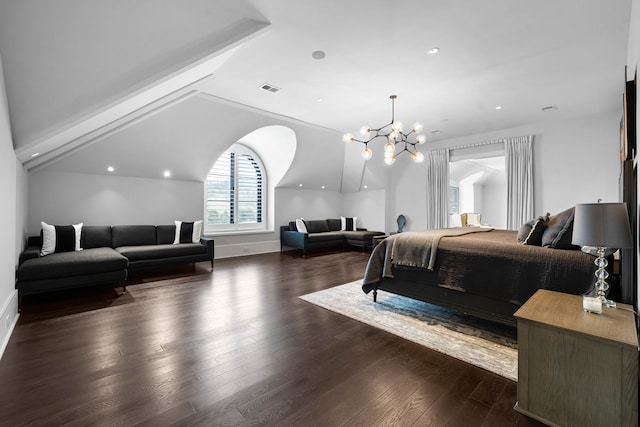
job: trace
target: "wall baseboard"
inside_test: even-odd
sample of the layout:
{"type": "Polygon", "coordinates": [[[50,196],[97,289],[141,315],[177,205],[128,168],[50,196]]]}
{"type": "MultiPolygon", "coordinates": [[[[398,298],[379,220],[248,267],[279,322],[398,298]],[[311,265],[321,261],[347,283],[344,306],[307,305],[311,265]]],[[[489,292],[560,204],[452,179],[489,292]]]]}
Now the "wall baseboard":
{"type": "Polygon", "coordinates": [[[253,255],[265,253],[280,252],[280,240],[261,242],[239,244],[221,245],[215,245],[215,258],[218,259],[253,255]]]}
{"type": "Polygon", "coordinates": [[[19,317],[18,308],[18,291],[14,290],[6,301],[0,312],[0,341],[2,344],[0,348],[0,359],[1,359],[7,346],[12,333],[17,323],[19,317]]]}

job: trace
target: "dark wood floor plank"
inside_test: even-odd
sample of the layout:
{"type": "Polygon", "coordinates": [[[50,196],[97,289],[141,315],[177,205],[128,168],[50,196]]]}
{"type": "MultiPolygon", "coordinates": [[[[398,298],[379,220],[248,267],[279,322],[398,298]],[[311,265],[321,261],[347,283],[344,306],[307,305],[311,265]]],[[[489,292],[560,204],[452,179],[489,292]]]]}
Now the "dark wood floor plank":
{"type": "Polygon", "coordinates": [[[510,381],[372,327],[300,300],[298,296],[362,278],[368,257],[367,252],[318,252],[304,258],[298,253],[272,254],[217,260],[212,272],[206,263],[132,274],[126,294],[119,287],[109,286],[25,297],[21,315],[0,364],[0,426],[172,425],[241,426],[263,425],[298,426],[380,425],[385,426],[426,425],[540,425],[514,411],[517,387],[510,381]]]}

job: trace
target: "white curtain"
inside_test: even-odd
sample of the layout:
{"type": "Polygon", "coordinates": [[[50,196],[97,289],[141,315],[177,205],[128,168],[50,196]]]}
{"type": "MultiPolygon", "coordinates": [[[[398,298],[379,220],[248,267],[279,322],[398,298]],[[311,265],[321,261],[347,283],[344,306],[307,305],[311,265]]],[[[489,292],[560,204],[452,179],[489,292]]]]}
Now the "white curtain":
{"type": "Polygon", "coordinates": [[[505,153],[507,188],[507,228],[511,230],[518,230],[522,224],[533,218],[533,167],[532,144],[532,135],[514,138],[505,139],[505,153]]]}
{"type": "Polygon", "coordinates": [[[448,198],[449,188],[449,149],[440,149],[427,152],[426,158],[427,164],[427,229],[447,228],[448,220],[449,202],[448,198]]]}

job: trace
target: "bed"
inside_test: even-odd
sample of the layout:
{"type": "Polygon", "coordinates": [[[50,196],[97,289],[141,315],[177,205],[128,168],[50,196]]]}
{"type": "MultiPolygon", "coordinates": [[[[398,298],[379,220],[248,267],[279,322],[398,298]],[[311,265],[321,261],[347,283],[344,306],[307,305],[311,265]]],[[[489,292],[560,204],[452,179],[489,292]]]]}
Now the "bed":
{"type": "Polygon", "coordinates": [[[575,294],[583,294],[593,285],[595,272],[594,257],[575,248],[570,250],[517,243],[518,231],[464,227],[459,228],[395,234],[381,241],[373,250],[367,266],[362,288],[365,293],[373,292],[373,297],[376,302],[378,289],[450,308],[478,317],[510,325],[516,325],[513,313],[539,288],[575,294]]]}

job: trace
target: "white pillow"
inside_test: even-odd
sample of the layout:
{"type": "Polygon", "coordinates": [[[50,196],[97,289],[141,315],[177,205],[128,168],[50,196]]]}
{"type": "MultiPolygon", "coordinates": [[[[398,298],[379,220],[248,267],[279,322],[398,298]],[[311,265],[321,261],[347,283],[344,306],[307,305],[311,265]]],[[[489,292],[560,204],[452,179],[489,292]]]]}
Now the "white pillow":
{"type": "Polygon", "coordinates": [[[357,229],[356,225],[357,219],[357,217],[347,217],[341,216],[341,231],[356,231],[357,229]],[[348,224],[352,226],[348,228],[347,227],[347,220],[352,220],[352,224],[348,224]]]}
{"type": "MultiPolygon", "coordinates": [[[[202,232],[203,220],[199,220],[192,223],[191,243],[199,243],[202,232]]],[[[174,220],[176,228],[175,235],[173,244],[187,243],[189,242],[181,242],[180,240],[181,232],[183,221],[174,220]]]]}
{"type": "Polygon", "coordinates": [[[81,235],[82,231],[83,223],[80,223],[72,226],[75,228],[76,237],[75,244],[75,251],[79,251],[82,250],[81,243],[81,235]]]}
{"type": "MultiPolygon", "coordinates": [[[[40,256],[45,256],[52,253],[55,253],[57,244],[56,237],[56,226],[48,224],[42,221],[41,220],[42,234],[42,247],[40,252],[40,256]]],[[[82,250],[80,241],[83,223],[73,225],[75,232],[74,241],[74,250],[77,251],[82,250]]],[[[62,252],[60,249],[56,252],[62,252]]]]}
{"type": "Polygon", "coordinates": [[[303,218],[298,218],[300,219],[296,219],[296,227],[298,232],[307,233],[308,233],[306,226],[306,225],[303,218]]]}

